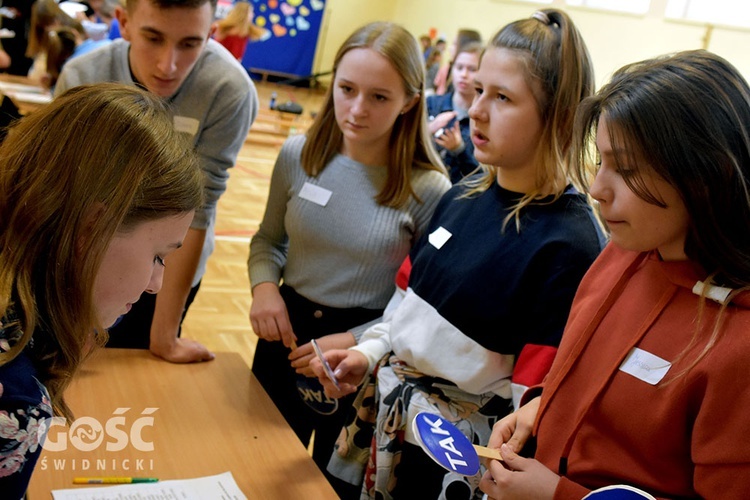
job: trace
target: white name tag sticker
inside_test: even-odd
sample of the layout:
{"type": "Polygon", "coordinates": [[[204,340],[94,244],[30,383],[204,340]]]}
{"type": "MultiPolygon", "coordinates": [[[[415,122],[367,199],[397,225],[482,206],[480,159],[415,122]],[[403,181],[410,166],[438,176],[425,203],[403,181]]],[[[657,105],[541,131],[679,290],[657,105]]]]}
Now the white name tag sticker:
{"type": "Polygon", "coordinates": [[[178,132],[183,132],[187,134],[194,135],[198,133],[198,127],[200,127],[201,122],[195,119],[188,116],[175,116],[173,121],[174,125],[174,129],[178,132]]]}
{"type": "Polygon", "coordinates": [[[301,198],[312,202],[322,206],[326,206],[329,200],[332,195],[332,191],[313,184],[306,181],[298,195],[301,198]]]}
{"type": "Polygon", "coordinates": [[[199,120],[193,118],[181,116],[174,116],[173,121],[174,129],[178,132],[190,134],[193,137],[198,131],[200,124],[199,120]]]}
{"type": "Polygon", "coordinates": [[[620,370],[633,376],[651,385],[655,385],[661,381],[672,366],[670,362],[639,348],[634,347],[620,366],[620,370]]]}
{"type": "Polygon", "coordinates": [[[441,226],[428,236],[429,243],[433,245],[436,249],[440,249],[452,236],[450,232],[441,226]]]}

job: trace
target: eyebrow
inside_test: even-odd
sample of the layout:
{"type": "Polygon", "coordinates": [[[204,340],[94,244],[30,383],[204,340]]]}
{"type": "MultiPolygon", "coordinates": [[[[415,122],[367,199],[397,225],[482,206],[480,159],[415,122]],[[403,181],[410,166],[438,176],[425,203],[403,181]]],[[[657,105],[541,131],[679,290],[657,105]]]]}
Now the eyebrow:
{"type": "MultiPolygon", "coordinates": [[[[373,88],[369,90],[371,90],[377,92],[390,94],[391,90],[390,89],[382,88],[373,88]]],[[[339,81],[345,83],[352,85],[356,83],[351,81],[344,78],[340,78],[339,81]]]]}
{"type": "MultiPolygon", "coordinates": [[[[164,33],[156,29],[151,27],[145,26],[140,29],[140,31],[146,34],[157,35],[155,36],[165,37],[164,33]]],[[[193,35],[181,39],[180,42],[202,42],[205,38],[197,35],[193,35]]]]}
{"type": "Polygon", "coordinates": [[[514,91],[505,85],[501,84],[500,85],[491,83],[486,85],[476,78],[475,77],[473,81],[475,85],[479,85],[493,90],[498,91],[505,93],[511,93],[514,91]]]}

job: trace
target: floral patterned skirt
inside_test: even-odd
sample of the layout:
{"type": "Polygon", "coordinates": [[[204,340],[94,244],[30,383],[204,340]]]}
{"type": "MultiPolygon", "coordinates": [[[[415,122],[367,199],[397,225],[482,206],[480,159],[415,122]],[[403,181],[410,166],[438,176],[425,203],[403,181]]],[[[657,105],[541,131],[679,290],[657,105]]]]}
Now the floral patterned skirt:
{"type": "MultiPolygon", "coordinates": [[[[352,407],[350,416],[338,439],[328,467],[331,474],[352,484],[362,484],[362,499],[391,499],[397,482],[395,470],[400,461],[404,442],[419,445],[411,430],[411,422],[417,413],[425,411],[438,415],[457,426],[474,444],[487,445],[495,421],[512,412],[512,402],[493,393],[477,395],[467,393],[446,380],[422,374],[390,354],[381,359],[370,377],[365,381],[352,407]]],[[[455,481],[465,482],[472,493],[468,498],[481,497],[478,485],[482,472],[472,477],[464,477],[446,470],[441,477],[420,477],[420,482],[436,481],[442,484],[442,494],[437,498],[444,498],[444,490],[455,481]]]]}

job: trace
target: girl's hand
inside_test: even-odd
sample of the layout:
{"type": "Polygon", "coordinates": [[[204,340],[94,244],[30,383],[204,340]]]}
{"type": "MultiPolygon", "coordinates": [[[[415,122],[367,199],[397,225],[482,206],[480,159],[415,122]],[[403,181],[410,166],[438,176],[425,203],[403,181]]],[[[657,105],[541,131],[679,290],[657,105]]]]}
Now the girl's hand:
{"type": "MultiPolygon", "coordinates": [[[[302,374],[308,377],[315,377],[316,375],[311,368],[310,363],[316,356],[312,344],[309,342],[290,352],[288,358],[291,362],[291,366],[295,369],[296,373],[302,374]]],[[[357,344],[352,332],[345,332],[327,335],[315,340],[324,353],[332,349],[346,349],[357,344]]]]}
{"type": "Polygon", "coordinates": [[[450,151],[455,152],[465,147],[461,134],[459,122],[455,121],[452,127],[445,129],[443,134],[435,139],[436,144],[450,151]]]}
{"type": "Polygon", "coordinates": [[[428,129],[431,135],[435,136],[434,135],[439,129],[444,128],[450,121],[456,117],[456,111],[447,111],[439,114],[432,120],[428,124],[428,129]]]}
{"type": "Polygon", "coordinates": [[[347,350],[335,349],[324,353],[324,356],[330,365],[340,385],[339,390],[328,377],[320,360],[316,358],[311,361],[310,366],[324,388],[326,395],[333,398],[340,398],[356,391],[358,386],[368,371],[369,365],[366,357],[361,353],[355,350],[347,350]]]}
{"type": "Polygon", "coordinates": [[[533,427],[539,407],[540,401],[540,397],[536,397],[516,411],[497,422],[494,426],[488,445],[491,448],[500,449],[502,444],[507,444],[510,450],[517,453],[521,450],[532,433],[533,427]]]}
{"type": "Polygon", "coordinates": [[[286,347],[290,347],[292,343],[297,340],[293,332],[285,303],[279,292],[278,285],[271,282],[265,282],[257,285],[253,288],[253,299],[250,312],[250,321],[253,329],[259,338],[269,341],[277,341],[281,340],[286,347]]]}
{"type": "Polygon", "coordinates": [[[521,457],[511,450],[510,445],[504,444],[500,448],[504,463],[491,459],[488,464],[488,468],[479,484],[480,489],[487,494],[489,499],[524,499],[528,498],[541,499],[552,499],[560,477],[536,460],[521,457]]]}

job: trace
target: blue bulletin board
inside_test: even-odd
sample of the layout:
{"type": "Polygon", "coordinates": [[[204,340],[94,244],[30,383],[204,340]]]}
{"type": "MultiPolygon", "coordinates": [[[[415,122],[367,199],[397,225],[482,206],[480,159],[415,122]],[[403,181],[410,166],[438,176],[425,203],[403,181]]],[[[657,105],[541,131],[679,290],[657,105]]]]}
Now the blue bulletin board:
{"type": "Polygon", "coordinates": [[[265,30],[260,40],[250,42],[241,63],[248,69],[299,76],[307,76],[311,73],[325,6],[325,0],[251,0],[254,12],[254,23],[265,30]]]}

